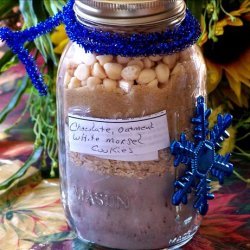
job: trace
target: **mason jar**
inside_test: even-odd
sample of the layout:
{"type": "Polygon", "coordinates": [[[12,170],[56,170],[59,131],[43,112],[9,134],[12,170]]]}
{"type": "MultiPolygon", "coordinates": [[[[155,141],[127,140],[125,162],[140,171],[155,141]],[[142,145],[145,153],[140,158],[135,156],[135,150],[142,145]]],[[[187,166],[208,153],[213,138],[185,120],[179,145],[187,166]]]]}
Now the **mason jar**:
{"type": "MultiPolygon", "coordinates": [[[[175,169],[170,149],[171,140],[179,139],[181,132],[185,132],[188,139],[192,139],[193,130],[190,120],[194,113],[197,96],[206,96],[206,73],[205,66],[200,49],[193,43],[179,47],[176,36],[165,42],[173,44],[173,49],[165,53],[159,52],[159,43],[154,44],[155,36],[178,29],[190,13],[186,10],[185,2],[181,0],[170,1],[152,0],[109,1],[105,0],[76,0],[74,5],[75,21],[83,29],[84,35],[87,30],[102,38],[95,40],[94,36],[84,41],[85,46],[73,41],[69,43],[62,56],[60,63],[57,82],[57,98],[59,137],[59,152],[62,199],[69,225],[76,231],[79,238],[90,243],[114,249],[158,249],[179,247],[189,241],[197,231],[201,220],[200,216],[192,205],[194,197],[190,195],[188,205],[173,206],[171,201],[174,190],[174,182],[183,172],[185,168],[175,169]],[[149,43],[141,44],[140,42],[121,46],[119,39],[127,36],[131,38],[135,35],[151,39],[149,43]],[[117,41],[109,38],[115,34],[117,41]]],[[[74,32],[82,33],[80,28],[74,32]]]]}

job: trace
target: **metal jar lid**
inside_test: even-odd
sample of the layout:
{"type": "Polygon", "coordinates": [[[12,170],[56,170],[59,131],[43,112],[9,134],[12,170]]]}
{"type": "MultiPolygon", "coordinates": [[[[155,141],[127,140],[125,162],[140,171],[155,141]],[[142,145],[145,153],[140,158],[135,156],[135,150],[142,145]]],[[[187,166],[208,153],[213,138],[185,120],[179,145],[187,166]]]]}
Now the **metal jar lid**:
{"type": "Polygon", "coordinates": [[[138,26],[144,26],[149,25],[160,24],[164,22],[165,25],[169,27],[180,24],[185,17],[186,9],[186,5],[184,0],[124,0],[126,1],[118,0],[76,0],[74,7],[75,14],[78,20],[83,23],[90,23],[96,25],[119,26],[125,27],[138,26]]]}

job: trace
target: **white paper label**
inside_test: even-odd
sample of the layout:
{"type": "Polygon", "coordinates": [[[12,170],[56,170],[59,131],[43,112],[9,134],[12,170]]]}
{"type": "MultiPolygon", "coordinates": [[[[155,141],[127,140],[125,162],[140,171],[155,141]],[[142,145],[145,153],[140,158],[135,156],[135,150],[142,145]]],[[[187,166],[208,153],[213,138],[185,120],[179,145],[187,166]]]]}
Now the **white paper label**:
{"type": "Polygon", "coordinates": [[[141,161],[158,160],[158,151],[165,148],[169,147],[170,143],[167,120],[166,111],[163,111],[152,115],[139,118],[123,119],[104,119],[85,117],[73,114],[69,114],[69,137],[70,151],[92,155],[108,159],[128,161],[141,161]]]}

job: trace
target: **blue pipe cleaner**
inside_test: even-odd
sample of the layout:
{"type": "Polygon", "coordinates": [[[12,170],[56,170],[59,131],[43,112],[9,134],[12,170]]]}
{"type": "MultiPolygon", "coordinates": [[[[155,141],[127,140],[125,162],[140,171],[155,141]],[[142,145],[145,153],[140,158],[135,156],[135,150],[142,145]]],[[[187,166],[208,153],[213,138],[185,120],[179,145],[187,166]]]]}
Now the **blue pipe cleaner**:
{"type": "Polygon", "coordinates": [[[43,22],[41,22],[36,26],[27,29],[23,31],[18,31],[14,32],[10,30],[10,29],[6,27],[0,28],[0,39],[6,42],[8,46],[12,51],[12,52],[18,56],[19,60],[23,63],[28,74],[34,86],[37,90],[41,96],[47,95],[47,86],[44,82],[43,76],[40,71],[33,57],[29,52],[24,46],[25,41],[32,41],[36,38],[49,32],[55,27],[59,25],[62,22],[63,12],[59,12],[59,13],[43,22]]]}
{"type": "Polygon", "coordinates": [[[84,48],[86,52],[96,53],[104,55],[117,55],[133,57],[175,53],[183,50],[193,45],[197,40],[200,35],[200,27],[198,22],[189,11],[187,11],[185,20],[177,27],[173,29],[169,29],[164,32],[122,34],[118,32],[111,32],[103,31],[97,28],[90,28],[80,23],[76,18],[73,10],[74,0],[69,0],[68,4],[64,7],[62,11],[35,26],[22,31],[13,32],[8,27],[0,28],[0,39],[6,42],[8,46],[14,53],[18,55],[19,60],[24,64],[27,72],[34,86],[42,96],[47,94],[47,87],[35,61],[26,48],[24,48],[24,43],[27,41],[32,41],[36,38],[49,32],[63,22],[66,26],[66,31],[71,41],[75,42],[79,45],[84,48]]]}

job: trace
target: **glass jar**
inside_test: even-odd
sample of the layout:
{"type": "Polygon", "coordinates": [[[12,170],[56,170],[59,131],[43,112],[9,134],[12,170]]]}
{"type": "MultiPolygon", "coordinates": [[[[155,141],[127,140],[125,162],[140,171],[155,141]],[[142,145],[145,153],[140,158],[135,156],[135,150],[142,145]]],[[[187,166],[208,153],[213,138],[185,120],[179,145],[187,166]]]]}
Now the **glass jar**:
{"type": "MultiPolygon", "coordinates": [[[[75,42],[70,42],[62,56],[58,74],[57,88],[59,139],[59,152],[62,199],[69,223],[82,240],[109,248],[122,249],[150,249],[173,248],[183,245],[190,240],[199,227],[200,217],[192,205],[193,196],[189,197],[190,201],[187,205],[172,206],[171,200],[174,190],[174,181],[185,169],[175,169],[169,147],[172,140],[179,138],[181,132],[186,132],[188,139],[192,138],[192,127],[190,120],[193,115],[196,99],[199,95],[206,96],[205,82],[206,74],[205,65],[199,49],[195,44],[175,53],[144,56],[130,56],[103,54],[96,52],[88,53],[75,42]]],[[[141,33],[145,34],[174,28],[180,24],[185,16],[185,5],[184,1],[150,1],[93,1],[77,0],[74,7],[78,21],[92,29],[126,34],[141,33]]]]}

